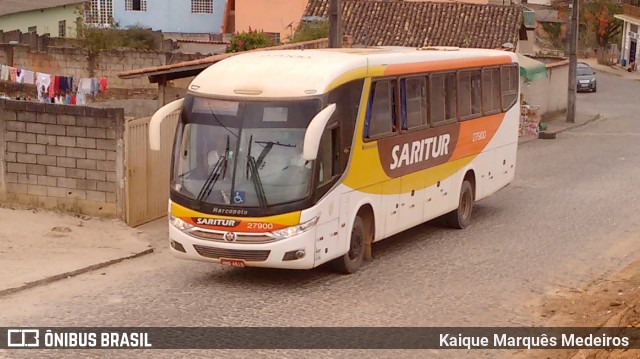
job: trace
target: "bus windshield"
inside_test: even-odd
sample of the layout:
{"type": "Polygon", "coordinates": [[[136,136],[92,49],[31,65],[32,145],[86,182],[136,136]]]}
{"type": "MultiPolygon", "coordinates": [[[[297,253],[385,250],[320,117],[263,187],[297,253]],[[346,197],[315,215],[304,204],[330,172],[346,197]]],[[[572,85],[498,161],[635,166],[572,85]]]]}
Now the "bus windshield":
{"type": "Polygon", "coordinates": [[[186,197],[209,204],[260,207],[291,202],[309,197],[312,163],[302,160],[302,146],[306,129],[311,120],[320,110],[319,99],[274,102],[254,101],[231,101],[189,96],[185,100],[181,121],[177,134],[171,188],[186,197]]]}

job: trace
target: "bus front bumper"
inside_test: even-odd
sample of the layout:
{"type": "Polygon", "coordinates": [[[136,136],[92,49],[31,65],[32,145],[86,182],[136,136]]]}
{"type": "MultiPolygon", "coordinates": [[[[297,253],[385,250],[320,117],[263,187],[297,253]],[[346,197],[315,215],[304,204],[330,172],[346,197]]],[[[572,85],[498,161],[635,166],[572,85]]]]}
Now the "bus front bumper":
{"type": "Polygon", "coordinates": [[[310,269],[314,267],[315,243],[315,228],[299,235],[273,242],[260,244],[230,243],[205,240],[188,235],[169,223],[170,251],[175,257],[182,259],[210,262],[240,267],[257,267],[291,269],[310,269]]]}

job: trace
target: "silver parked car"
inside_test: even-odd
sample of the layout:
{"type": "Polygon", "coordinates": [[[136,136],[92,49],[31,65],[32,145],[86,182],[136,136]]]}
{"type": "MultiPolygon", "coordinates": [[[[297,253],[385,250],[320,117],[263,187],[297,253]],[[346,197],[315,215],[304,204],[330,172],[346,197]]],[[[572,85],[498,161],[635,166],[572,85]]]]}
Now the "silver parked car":
{"type": "Polygon", "coordinates": [[[594,71],[588,64],[579,62],[577,65],[577,92],[584,91],[597,92],[597,82],[594,71]]]}

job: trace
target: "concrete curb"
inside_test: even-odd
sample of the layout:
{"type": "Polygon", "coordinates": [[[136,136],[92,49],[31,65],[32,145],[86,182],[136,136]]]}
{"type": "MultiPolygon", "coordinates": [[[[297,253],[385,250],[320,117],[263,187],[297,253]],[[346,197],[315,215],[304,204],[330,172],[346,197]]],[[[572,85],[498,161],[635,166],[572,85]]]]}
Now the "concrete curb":
{"type": "Polygon", "coordinates": [[[46,285],[63,279],[77,276],[88,272],[107,267],[111,265],[125,261],[125,260],[137,258],[154,252],[154,248],[150,248],[143,251],[127,256],[118,258],[89,266],[65,273],[55,275],[31,282],[26,283],[21,286],[0,290],[0,297],[5,296],[36,287],[46,285]]]}
{"type": "Polygon", "coordinates": [[[571,124],[564,128],[556,131],[547,131],[548,133],[552,133],[556,134],[564,132],[573,129],[579,128],[596,121],[602,118],[600,114],[598,114],[593,116],[588,120],[582,123],[577,124],[575,123],[571,124]]]}
{"type": "MultiPolygon", "coordinates": [[[[603,118],[600,114],[596,114],[598,115],[595,115],[585,122],[576,124],[576,123],[567,126],[567,127],[560,129],[556,131],[546,131],[544,132],[556,135],[563,132],[573,129],[579,128],[603,118]]],[[[524,140],[519,140],[518,146],[523,145],[534,141],[535,140],[540,139],[531,137],[524,140]]]]}

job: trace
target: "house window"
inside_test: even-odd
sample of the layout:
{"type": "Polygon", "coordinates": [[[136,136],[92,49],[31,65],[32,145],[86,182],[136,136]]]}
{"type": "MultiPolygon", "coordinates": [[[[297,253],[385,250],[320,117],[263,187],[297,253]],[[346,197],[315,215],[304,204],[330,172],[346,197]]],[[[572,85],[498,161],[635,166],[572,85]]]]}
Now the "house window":
{"type": "Polygon", "coordinates": [[[272,44],[276,45],[280,45],[281,41],[280,40],[280,33],[272,33],[266,32],[268,33],[265,33],[269,38],[272,44]]]}
{"type": "Polygon", "coordinates": [[[147,0],[126,0],[125,3],[125,10],[128,11],[147,11],[147,0]]]}
{"type": "Polygon", "coordinates": [[[431,110],[431,118],[432,124],[436,125],[441,123],[445,123],[456,118],[456,77],[455,73],[442,73],[429,76],[430,88],[431,110]]]}
{"type": "Polygon", "coordinates": [[[59,21],[58,29],[59,31],[59,37],[66,37],[66,20],[61,20],[63,21],[59,21]]]}
{"type": "Polygon", "coordinates": [[[638,33],[638,25],[632,24],[630,24],[630,32],[634,33],[638,33]]]}
{"type": "Polygon", "coordinates": [[[424,126],[428,124],[427,103],[427,79],[424,77],[417,77],[403,80],[403,100],[405,103],[405,110],[403,114],[405,116],[405,120],[403,124],[403,129],[408,130],[419,127],[424,126]]]}
{"type": "Polygon", "coordinates": [[[87,9],[85,7],[85,21],[88,25],[100,27],[110,27],[113,23],[113,0],[92,0],[87,9]]]}
{"type": "Polygon", "coordinates": [[[28,27],[28,33],[37,33],[37,26],[30,26],[32,27],[28,27]]]}
{"type": "Polygon", "coordinates": [[[365,138],[373,138],[389,134],[395,132],[395,81],[387,80],[375,81],[372,87],[372,92],[370,98],[370,107],[368,115],[368,120],[366,124],[365,133],[365,138]]]}
{"type": "Polygon", "coordinates": [[[213,12],[213,0],[191,0],[191,13],[199,13],[212,14],[213,12]]]}

